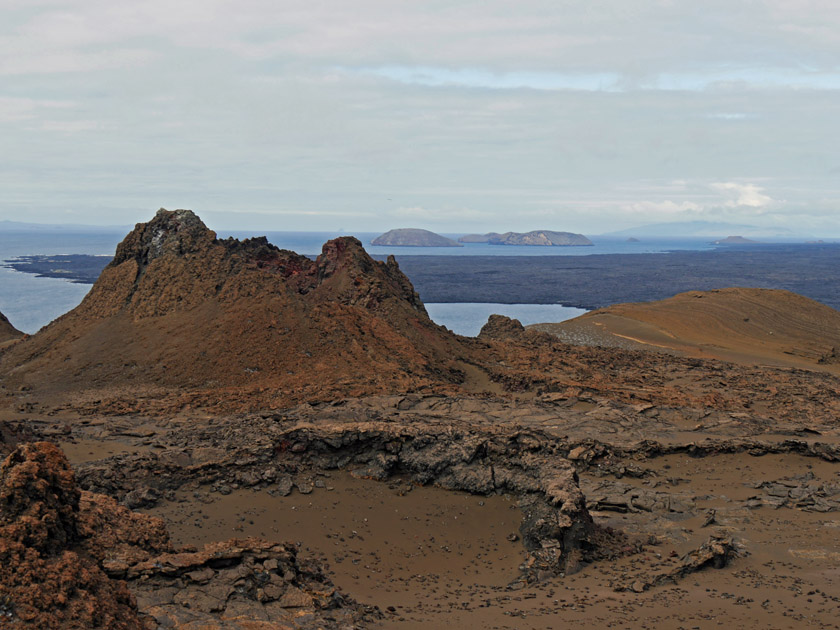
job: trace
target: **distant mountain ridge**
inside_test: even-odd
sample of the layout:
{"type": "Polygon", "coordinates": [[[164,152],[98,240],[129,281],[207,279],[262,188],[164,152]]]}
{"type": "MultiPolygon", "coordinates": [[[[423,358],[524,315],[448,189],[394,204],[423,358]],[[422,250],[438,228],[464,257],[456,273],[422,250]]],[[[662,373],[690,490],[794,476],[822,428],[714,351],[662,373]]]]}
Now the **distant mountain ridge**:
{"type": "Polygon", "coordinates": [[[24,231],[29,232],[34,231],[69,232],[123,234],[132,229],[131,226],[121,225],[102,225],[80,224],[69,223],[67,224],[46,224],[5,220],[0,220],[0,232],[20,232],[24,231]]]}
{"type": "Polygon", "coordinates": [[[629,237],[642,238],[650,238],[654,237],[665,238],[705,238],[720,239],[733,234],[737,234],[745,237],[762,238],[776,238],[805,239],[806,235],[797,235],[787,228],[765,227],[743,224],[735,224],[724,222],[696,221],[689,222],[681,222],[650,224],[602,234],[599,236],[606,237],[625,238],[629,237]]]}

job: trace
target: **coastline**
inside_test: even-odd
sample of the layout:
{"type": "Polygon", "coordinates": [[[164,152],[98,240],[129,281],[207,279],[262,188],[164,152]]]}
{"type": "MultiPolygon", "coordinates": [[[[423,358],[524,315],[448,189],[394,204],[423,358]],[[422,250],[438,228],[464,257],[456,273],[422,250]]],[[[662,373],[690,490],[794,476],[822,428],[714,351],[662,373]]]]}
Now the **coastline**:
{"type": "MultiPolygon", "coordinates": [[[[783,289],[800,294],[840,310],[840,244],[769,244],[737,247],[720,247],[709,250],[675,250],[659,253],[511,256],[408,254],[397,253],[395,257],[404,273],[410,278],[422,301],[432,303],[552,304],[590,311],[620,303],[660,300],[685,291],[738,287],[783,289]]],[[[91,285],[110,260],[109,256],[86,254],[20,256],[0,262],[6,273],[0,275],[0,281],[15,279],[8,291],[0,290],[5,302],[0,308],[15,323],[16,306],[26,302],[27,309],[47,307],[50,313],[65,312],[75,306],[84,294],[83,288],[58,292],[53,288],[56,279],[79,285],[91,285]],[[49,278],[50,287],[40,281],[35,278],[49,278]],[[26,299],[18,293],[25,284],[26,299]],[[30,274],[32,282],[23,279],[30,274]]],[[[385,255],[371,256],[384,261],[385,255]]]]}

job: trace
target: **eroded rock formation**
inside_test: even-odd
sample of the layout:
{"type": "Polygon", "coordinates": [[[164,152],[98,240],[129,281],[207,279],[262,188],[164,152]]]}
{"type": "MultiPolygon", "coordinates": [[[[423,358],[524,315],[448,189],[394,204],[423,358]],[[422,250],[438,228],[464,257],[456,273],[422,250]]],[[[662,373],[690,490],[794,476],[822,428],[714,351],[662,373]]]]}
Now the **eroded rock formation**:
{"type": "Polygon", "coordinates": [[[125,583],[109,579],[84,544],[85,536],[78,523],[80,494],[66,459],[58,448],[48,443],[33,443],[20,446],[6,460],[0,469],[0,614],[6,623],[23,623],[27,627],[49,629],[77,628],[142,629],[135,602],[125,583]]]}
{"type": "Polygon", "coordinates": [[[198,549],[174,549],[162,520],[128,510],[109,497],[79,490],[66,458],[56,446],[46,442],[22,444],[6,460],[0,469],[0,628],[20,624],[37,629],[138,629],[153,627],[211,627],[229,630],[247,629],[254,619],[261,619],[265,630],[323,627],[326,620],[351,626],[364,618],[375,618],[377,611],[361,606],[339,593],[315,561],[298,559],[295,545],[254,539],[220,541],[198,549]]]}

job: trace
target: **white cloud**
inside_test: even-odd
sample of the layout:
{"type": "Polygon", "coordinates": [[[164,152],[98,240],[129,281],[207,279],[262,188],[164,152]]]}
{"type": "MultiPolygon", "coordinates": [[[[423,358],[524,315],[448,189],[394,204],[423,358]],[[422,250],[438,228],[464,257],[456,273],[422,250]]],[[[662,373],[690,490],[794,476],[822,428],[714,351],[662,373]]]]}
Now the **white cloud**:
{"type": "Polygon", "coordinates": [[[38,125],[38,129],[45,131],[72,134],[103,129],[103,125],[97,121],[85,120],[72,120],[68,121],[54,120],[44,120],[38,125]]]}
{"type": "Polygon", "coordinates": [[[603,0],[594,11],[591,0],[452,1],[436,5],[375,0],[138,0],[4,0],[0,25],[0,117],[5,152],[15,156],[14,165],[0,165],[4,194],[34,213],[47,206],[153,208],[181,199],[181,205],[216,212],[242,210],[276,216],[291,229],[311,229],[320,217],[334,217],[350,229],[400,220],[429,220],[440,231],[457,224],[502,229],[526,221],[543,228],[575,221],[576,231],[597,231],[610,224],[717,216],[796,222],[796,214],[818,206],[827,221],[836,207],[816,201],[840,199],[837,112],[840,108],[840,3],[827,0],[706,0],[702,6],[656,0],[603,0]]]}
{"type": "Polygon", "coordinates": [[[774,200],[769,196],[763,193],[764,189],[753,184],[748,184],[736,182],[717,182],[710,185],[712,189],[723,193],[727,200],[723,205],[727,207],[745,207],[758,209],[763,208],[772,204],[774,200]]]}
{"type": "Polygon", "coordinates": [[[45,110],[67,109],[71,108],[75,105],[70,101],[37,99],[16,97],[4,97],[0,96],[0,123],[7,122],[16,122],[36,118],[39,114],[45,110]]]}
{"type": "Polygon", "coordinates": [[[683,201],[677,202],[670,200],[662,201],[645,201],[629,203],[622,206],[622,210],[633,214],[645,216],[653,215],[659,218],[660,220],[666,217],[670,220],[679,220],[686,215],[700,212],[704,209],[700,204],[690,201],[683,201]]]}

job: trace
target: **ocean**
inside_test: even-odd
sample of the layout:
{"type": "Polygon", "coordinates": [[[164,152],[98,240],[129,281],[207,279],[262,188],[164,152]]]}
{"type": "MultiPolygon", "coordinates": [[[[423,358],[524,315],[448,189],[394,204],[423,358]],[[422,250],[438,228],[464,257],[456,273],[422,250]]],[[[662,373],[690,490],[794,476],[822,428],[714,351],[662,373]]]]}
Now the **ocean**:
{"type": "MultiPolygon", "coordinates": [[[[127,231],[92,231],[48,229],[38,230],[13,230],[2,228],[0,232],[0,309],[19,330],[32,334],[57,317],[78,305],[90,289],[90,285],[72,283],[59,278],[44,278],[5,267],[2,262],[19,256],[74,254],[111,256],[127,231]]],[[[580,256],[584,255],[651,253],[684,250],[704,250],[713,248],[708,239],[678,240],[655,240],[631,242],[590,237],[595,244],[587,247],[553,247],[497,246],[485,244],[467,244],[463,247],[440,248],[378,247],[369,244],[379,233],[356,233],[368,252],[375,256],[399,255],[510,256],[580,256]]],[[[555,305],[448,303],[426,305],[432,319],[459,334],[474,336],[492,312],[520,319],[523,324],[569,319],[586,311],[555,305]]],[[[347,234],[324,232],[267,232],[269,241],[281,248],[316,256],[326,240],[347,234]]],[[[251,232],[220,232],[219,237],[245,238],[259,234],[251,232]]]]}

